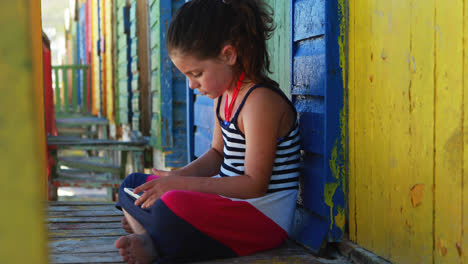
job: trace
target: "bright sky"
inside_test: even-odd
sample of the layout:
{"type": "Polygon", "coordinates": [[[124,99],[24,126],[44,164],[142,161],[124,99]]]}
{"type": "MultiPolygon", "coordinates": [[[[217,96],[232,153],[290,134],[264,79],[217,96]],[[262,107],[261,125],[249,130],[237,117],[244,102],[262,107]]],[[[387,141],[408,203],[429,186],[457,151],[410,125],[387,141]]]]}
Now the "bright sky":
{"type": "Polygon", "coordinates": [[[44,31],[51,41],[52,57],[52,64],[56,65],[60,64],[61,57],[62,57],[65,51],[65,40],[64,36],[65,28],[65,11],[70,5],[70,1],[66,0],[41,0],[42,18],[42,26],[44,31]]]}

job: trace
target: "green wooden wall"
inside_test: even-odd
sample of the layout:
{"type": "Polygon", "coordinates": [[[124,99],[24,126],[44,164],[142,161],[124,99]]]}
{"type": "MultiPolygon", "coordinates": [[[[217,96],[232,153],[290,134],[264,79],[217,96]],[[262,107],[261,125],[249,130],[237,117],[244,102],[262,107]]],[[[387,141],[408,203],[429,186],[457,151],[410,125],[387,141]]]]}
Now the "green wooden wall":
{"type": "Polygon", "coordinates": [[[290,1],[278,0],[266,0],[266,3],[272,7],[274,11],[274,20],[276,24],[276,29],[271,39],[267,43],[270,55],[271,62],[271,69],[273,72],[270,76],[271,78],[279,83],[281,89],[288,95],[290,94],[290,45],[291,41],[290,30],[290,1]]]}

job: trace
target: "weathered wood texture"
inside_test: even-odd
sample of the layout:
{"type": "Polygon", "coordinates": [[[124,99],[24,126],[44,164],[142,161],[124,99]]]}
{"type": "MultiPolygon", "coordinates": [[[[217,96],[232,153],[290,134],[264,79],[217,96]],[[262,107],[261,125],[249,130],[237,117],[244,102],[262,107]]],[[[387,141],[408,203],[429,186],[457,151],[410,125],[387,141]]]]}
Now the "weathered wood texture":
{"type": "Polygon", "coordinates": [[[40,200],[45,196],[46,184],[46,148],[45,144],[43,70],[42,58],[41,9],[39,1],[5,2],[0,10],[0,34],[2,38],[0,45],[2,51],[0,55],[0,81],[1,85],[0,108],[1,123],[0,134],[0,165],[2,169],[1,178],[4,183],[0,187],[0,204],[2,209],[0,225],[0,263],[47,263],[45,227],[42,223],[43,215],[40,200]]]}
{"type": "Polygon", "coordinates": [[[187,141],[186,132],[187,128],[186,107],[186,80],[184,76],[173,64],[169,57],[166,47],[166,36],[169,24],[172,16],[185,1],[179,0],[152,0],[148,1],[149,7],[150,38],[151,58],[150,62],[151,76],[151,88],[150,93],[152,102],[151,125],[151,144],[154,148],[153,156],[154,166],[161,169],[167,168],[170,169],[179,168],[187,164],[187,141]]]}
{"type": "Polygon", "coordinates": [[[150,57],[149,42],[148,36],[149,36],[148,4],[148,0],[137,0],[137,16],[138,46],[139,79],[140,95],[140,101],[139,103],[141,111],[140,122],[141,131],[144,136],[150,136],[150,132],[151,122],[150,118],[151,108],[151,98],[149,89],[150,79],[150,74],[149,61],[150,57]]]}
{"type": "MultiPolygon", "coordinates": [[[[122,212],[116,209],[113,204],[109,203],[75,202],[49,202],[47,209],[48,218],[50,259],[52,263],[123,263],[118,251],[114,247],[114,243],[118,237],[126,234],[121,227],[122,212]]],[[[292,242],[288,241],[284,245],[277,249],[258,253],[253,255],[237,258],[218,260],[202,262],[197,262],[200,264],[222,263],[229,264],[246,263],[244,264],[263,263],[291,264],[293,263],[316,264],[326,263],[331,264],[347,263],[345,259],[326,260],[314,257],[308,251],[292,242]]]]}
{"type": "Polygon", "coordinates": [[[104,3],[105,20],[103,28],[105,28],[104,41],[106,54],[105,59],[105,71],[106,79],[105,77],[106,87],[106,100],[105,104],[106,112],[106,116],[112,126],[116,125],[115,124],[115,112],[114,105],[116,90],[114,86],[114,70],[113,59],[115,46],[113,44],[112,40],[115,33],[112,29],[113,21],[113,13],[115,1],[109,0],[105,0],[104,3]]]}
{"type": "Polygon", "coordinates": [[[99,35],[99,25],[100,13],[98,12],[99,8],[99,1],[90,1],[91,5],[91,30],[91,37],[92,53],[90,54],[92,58],[91,70],[92,82],[92,113],[95,117],[102,113],[101,104],[100,81],[101,81],[100,66],[99,49],[98,45],[100,36],[99,35]]]}
{"type": "Polygon", "coordinates": [[[466,45],[467,6],[466,2],[422,1],[368,1],[354,0],[349,2],[349,182],[349,237],[362,246],[396,263],[468,263],[467,206],[467,155],[463,148],[467,143],[465,104],[467,93],[464,77],[467,73],[466,45]]]}
{"type": "Polygon", "coordinates": [[[118,263],[122,263],[122,259],[118,251],[114,246],[114,242],[125,233],[121,227],[122,212],[116,209],[112,203],[62,202],[50,202],[47,211],[47,220],[49,231],[49,239],[50,259],[52,263],[106,263],[111,262],[118,263]]]}
{"type": "Polygon", "coordinates": [[[318,251],[323,241],[340,241],[345,231],[345,224],[346,206],[345,202],[346,184],[346,140],[347,136],[346,117],[346,93],[344,85],[345,62],[344,45],[346,19],[344,1],[336,0],[329,1],[321,0],[291,0],[292,15],[291,29],[292,33],[291,64],[291,90],[292,100],[298,113],[301,136],[301,144],[303,164],[299,202],[306,210],[300,210],[302,216],[297,218],[295,236],[301,243],[314,250],[318,251]]]}
{"type": "Polygon", "coordinates": [[[270,74],[270,78],[271,78],[279,83],[280,87],[287,95],[290,94],[290,62],[291,40],[290,25],[291,21],[290,12],[290,5],[289,1],[281,0],[267,0],[266,2],[272,7],[274,14],[274,20],[276,28],[270,40],[267,41],[267,45],[269,54],[272,74],[270,74]]]}
{"type": "Polygon", "coordinates": [[[128,28],[127,23],[128,14],[125,0],[117,0],[114,6],[114,29],[115,27],[114,35],[114,55],[115,53],[114,61],[115,73],[114,77],[115,85],[116,121],[116,125],[129,124],[129,115],[128,102],[129,98],[128,85],[128,73],[127,69],[128,59],[127,36],[128,28]]]}

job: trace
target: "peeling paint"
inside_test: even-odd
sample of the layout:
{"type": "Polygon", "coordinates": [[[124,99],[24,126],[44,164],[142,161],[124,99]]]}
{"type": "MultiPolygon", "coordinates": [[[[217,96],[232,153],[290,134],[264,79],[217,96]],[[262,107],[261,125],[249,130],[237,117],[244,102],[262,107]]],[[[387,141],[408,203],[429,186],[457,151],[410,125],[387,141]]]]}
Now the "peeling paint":
{"type": "MultiPolygon", "coordinates": [[[[343,87],[346,92],[345,86],[346,87],[346,53],[346,34],[347,30],[346,23],[347,19],[346,18],[346,1],[344,0],[338,0],[338,15],[340,23],[339,28],[340,26],[340,34],[338,37],[339,55],[340,67],[342,70],[342,77],[343,87]]],[[[346,96],[343,97],[346,98],[346,96]]]]}
{"type": "Polygon", "coordinates": [[[324,194],[325,198],[325,204],[329,206],[330,210],[330,229],[332,229],[334,221],[333,212],[333,208],[334,204],[333,201],[333,197],[337,188],[339,185],[339,183],[333,182],[331,183],[326,183],[325,186],[324,194]]]}
{"type": "Polygon", "coordinates": [[[424,199],[424,195],[425,185],[423,184],[415,184],[411,189],[411,200],[413,208],[414,208],[421,204],[423,197],[424,199]]]}
{"type": "Polygon", "coordinates": [[[441,256],[445,256],[447,254],[447,250],[446,243],[444,240],[439,238],[439,239],[436,244],[437,250],[438,248],[438,252],[441,256]]]}
{"type": "Polygon", "coordinates": [[[343,95],[343,106],[340,112],[340,140],[336,140],[331,152],[329,163],[329,165],[332,177],[338,181],[335,182],[326,183],[324,192],[325,196],[325,202],[330,208],[330,229],[332,229],[334,224],[344,232],[344,227],[346,219],[345,210],[340,207],[336,208],[337,213],[334,217],[333,212],[334,204],[333,199],[337,189],[341,184],[341,191],[345,193],[346,183],[346,169],[345,164],[346,158],[347,122],[347,92],[346,85],[347,79],[346,72],[347,60],[346,37],[347,29],[346,0],[338,0],[338,6],[339,32],[338,40],[339,58],[339,67],[341,68],[343,95]]]}
{"type": "Polygon", "coordinates": [[[336,226],[340,228],[343,232],[344,231],[345,221],[346,219],[345,212],[344,208],[339,207],[338,209],[337,207],[337,215],[335,216],[335,220],[336,226]]]}
{"type": "Polygon", "coordinates": [[[461,243],[460,241],[456,243],[457,252],[459,256],[463,256],[463,252],[461,243]]]}

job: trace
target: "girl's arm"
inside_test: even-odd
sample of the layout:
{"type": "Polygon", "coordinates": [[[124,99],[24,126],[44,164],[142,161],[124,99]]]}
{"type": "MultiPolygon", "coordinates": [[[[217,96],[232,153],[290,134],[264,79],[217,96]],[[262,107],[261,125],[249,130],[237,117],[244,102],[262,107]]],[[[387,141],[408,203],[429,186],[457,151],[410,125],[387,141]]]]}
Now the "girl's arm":
{"type": "Polygon", "coordinates": [[[148,182],[136,188],[135,193],[147,190],[140,198],[135,201],[137,205],[142,204],[143,209],[152,206],[156,200],[166,192],[172,190],[185,190],[217,194],[229,197],[245,199],[259,197],[263,196],[266,192],[272,171],[276,150],[276,144],[280,129],[281,124],[281,120],[285,110],[280,101],[272,99],[271,91],[264,89],[258,89],[249,96],[248,104],[247,102],[242,110],[242,122],[239,118],[239,124],[242,124],[241,129],[243,129],[246,140],[246,151],[244,171],[244,175],[232,177],[207,178],[197,177],[167,177],[148,182]]]}

